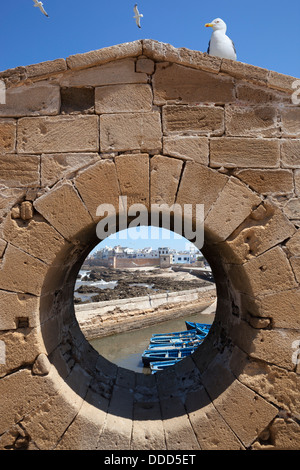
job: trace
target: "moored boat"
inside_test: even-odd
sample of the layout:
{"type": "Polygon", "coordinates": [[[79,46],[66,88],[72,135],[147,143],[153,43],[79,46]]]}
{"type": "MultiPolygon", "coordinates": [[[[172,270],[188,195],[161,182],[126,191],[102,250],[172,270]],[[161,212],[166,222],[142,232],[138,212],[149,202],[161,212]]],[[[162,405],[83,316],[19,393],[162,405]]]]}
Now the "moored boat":
{"type": "Polygon", "coordinates": [[[197,333],[208,333],[211,327],[211,324],[200,323],[194,322],[185,321],[187,329],[187,331],[197,331],[197,333]]]}
{"type": "Polygon", "coordinates": [[[203,341],[205,336],[201,335],[196,335],[195,337],[186,339],[178,339],[172,338],[174,339],[166,340],[165,342],[151,343],[148,345],[148,349],[160,349],[175,348],[196,347],[200,345],[203,341]]]}
{"type": "Polygon", "coordinates": [[[142,361],[145,366],[149,366],[150,362],[161,361],[167,361],[175,359],[182,359],[192,354],[198,347],[187,347],[185,348],[177,348],[159,349],[155,349],[145,350],[142,356],[142,361]]]}
{"type": "Polygon", "coordinates": [[[162,361],[150,362],[150,368],[152,373],[154,373],[160,370],[164,370],[164,369],[173,365],[174,365],[182,359],[174,359],[172,360],[166,361],[162,361]]]}
{"type": "Polygon", "coordinates": [[[198,332],[195,328],[195,330],[186,331],[186,334],[177,335],[171,334],[160,335],[158,336],[153,335],[150,339],[150,344],[168,343],[174,340],[182,341],[186,341],[198,339],[200,337],[204,338],[206,334],[206,332],[198,332]]]}

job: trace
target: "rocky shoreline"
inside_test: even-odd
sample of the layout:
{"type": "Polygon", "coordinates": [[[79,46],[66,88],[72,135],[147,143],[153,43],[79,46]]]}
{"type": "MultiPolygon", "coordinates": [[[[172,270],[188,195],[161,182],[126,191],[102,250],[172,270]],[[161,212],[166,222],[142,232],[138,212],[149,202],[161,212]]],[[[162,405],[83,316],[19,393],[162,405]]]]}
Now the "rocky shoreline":
{"type": "MultiPolygon", "coordinates": [[[[87,270],[87,274],[80,279],[81,281],[93,283],[97,281],[116,282],[115,288],[101,288],[94,285],[81,285],[74,291],[79,294],[95,294],[90,297],[90,302],[97,302],[130,298],[144,296],[150,294],[156,294],[170,292],[176,292],[208,286],[212,285],[212,282],[187,272],[175,272],[171,269],[151,268],[123,269],[114,269],[98,266],[94,266],[90,268],[87,266],[82,268],[87,270]]],[[[81,304],[86,302],[75,296],[74,300],[75,304],[81,304]]]]}

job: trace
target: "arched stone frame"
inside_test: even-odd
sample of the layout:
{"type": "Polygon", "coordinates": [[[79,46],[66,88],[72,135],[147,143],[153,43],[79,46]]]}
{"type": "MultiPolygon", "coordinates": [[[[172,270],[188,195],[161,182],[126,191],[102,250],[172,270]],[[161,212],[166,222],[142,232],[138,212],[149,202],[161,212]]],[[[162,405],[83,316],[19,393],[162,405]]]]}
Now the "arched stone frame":
{"type": "MultiPolygon", "coordinates": [[[[271,199],[251,189],[251,177],[220,168],[222,164],[212,158],[209,169],[205,163],[193,163],[185,154],[179,159],[166,151],[168,139],[165,135],[164,152],[129,154],[109,156],[80,170],[76,176],[62,180],[43,194],[34,195],[34,215],[15,220],[13,210],[6,218],[0,247],[2,252],[1,281],[1,302],[8,307],[1,326],[1,339],[6,347],[6,363],[1,365],[0,393],[7,400],[1,411],[1,447],[58,448],[157,448],[274,448],[277,433],[281,434],[280,446],[290,446],[290,440],[297,442],[298,430],[299,375],[292,359],[292,343],[299,338],[299,320],[295,306],[299,305],[299,288],[295,260],[297,234],[295,226],[271,199]],[[170,203],[174,200],[182,204],[204,203],[206,208],[204,253],[213,268],[218,288],[218,309],[213,331],[199,352],[156,379],[141,377],[111,365],[92,350],[74,321],[72,296],[76,275],[85,256],[95,244],[95,209],[102,201],[115,203],[120,194],[127,194],[132,202],[147,202],[147,191],[148,187],[148,202],[155,201],[170,203]],[[185,439],[178,442],[178,430],[184,432],[185,439]],[[241,182],[245,178],[249,186],[241,182]]],[[[229,147],[234,145],[236,154],[244,152],[244,139],[229,137],[211,139],[211,147],[223,146],[225,167],[229,147]]],[[[220,132],[217,110],[214,132],[220,132]]],[[[149,45],[148,56],[161,60],[157,50],[153,57],[149,45]]],[[[231,74],[241,77],[240,64],[231,74]]],[[[21,195],[21,208],[26,214],[27,206],[21,195]]],[[[275,140],[268,143],[275,153],[277,146],[275,140]]],[[[252,81],[257,70],[249,68],[252,81]]],[[[248,138],[249,151],[252,156],[251,143],[248,138]]],[[[176,111],[170,107],[164,113],[176,111]]]]}
{"type": "MultiPolygon", "coordinates": [[[[37,214],[23,230],[24,236],[29,227],[45,249],[43,272],[37,270],[36,283],[31,279],[26,280],[29,294],[38,295],[39,301],[34,315],[29,316],[29,326],[35,325],[31,345],[26,345],[36,362],[37,375],[32,375],[24,366],[24,356],[20,357],[19,388],[25,383],[28,406],[21,428],[39,448],[161,448],[179,445],[195,449],[204,446],[207,439],[206,426],[214,427],[219,448],[248,448],[272,422],[278,413],[278,409],[256,382],[263,372],[263,381],[268,381],[268,374],[273,375],[272,367],[293,369],[290,349],[286,342],[277,344],[282,331],[273,327],[272,315],[260,304],[267,298],[298,289],[293,273],[280,243],[290,237],[294,231],[283,215],[270,202],[265,202],[245,185],[232,178],[194,163],[186,163],[175,202],[182,204],[194,204],[202,200],[201,193],[205,194],[205,215],[206,244],[203,250],[213,269],[218,291],[218,306],[213,330],[199,351],[190,358],[155,379],[118,368],[99,356],[87,342],[80,331],[73,312],[73,291],[77,273],[86,255],[97,241],[95,237],[96,227],[95,209],[102,200],[116,203],[116,198],[125,194],[119,192],[115,164],[109,160],[103,160],[82,171],[74,180],[63,182],[36,200],[34,204],[37,214]],[[43,367],[44,353],[50,362],[46,376],[43,367]],[[277,290],[273,286],[279,271],[282,281],[277,290]],[[178,433],[184,431],[187,441],[178,443],[178,433]],[[258,242],[261,230],[270,233],[258,242]],[[109,174],[109,184],[105,186],[109,174]]],[[[133,162],[142,175],[146,159],[155,159],[155,178],[165,178],[165,162],[178,168],[178,160],[167,156],[124,155],[119,158],[133,162]]],[[[11,254],[7,253],[6,263],[10,266],[10,260],[21,261],[36,268],[37,258],[24,253],[24,237],[14,237],[13,221],[9,222],[7,232],[12,241],[11,254]]],[[[144,193],[134,195],[132,202],[145,201],[144,193]]],[[[297,337],[298,331],[286,330],[291,342],[297,337]]],[[[176,192],[169,189],[166,199],[168,204],[176,192]]],[[[7,367],[18,368],[14,358],[13,366],[8,362],[7,367]]]]}

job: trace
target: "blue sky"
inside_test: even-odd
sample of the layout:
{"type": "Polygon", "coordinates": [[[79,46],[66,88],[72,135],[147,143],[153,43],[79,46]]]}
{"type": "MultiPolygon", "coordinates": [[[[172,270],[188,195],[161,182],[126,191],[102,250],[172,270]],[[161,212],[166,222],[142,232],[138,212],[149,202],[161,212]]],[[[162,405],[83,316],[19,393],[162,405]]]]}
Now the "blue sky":
{"type": "Polygon", "coordinates": [[[228,24],[228,34],[235,43],[239,60],[244,62],[300,78],[300,0],[285,1],[255,0],[245,2],[240,0],[226,1],[211,1],[191,0],[187,2],[176,0],[138,0],[139,11],[143,13],[142,28],[138,29],[133,18],[133,7],[135,0],[116,0],[109,2],[98,0],[43,0],[49,19],[42,15],[38,9],[33,7],[33,0],[1,0],[0,33],[1,42],[0,63],[0,70],[66,57],[73,54],[85,52],[113,45],[145,38],[152,39],[171,44],[176,47],[184,47],[205,52],[211,32],[211,28],[205,28],[204,24],[219,16],[228,24]]]}

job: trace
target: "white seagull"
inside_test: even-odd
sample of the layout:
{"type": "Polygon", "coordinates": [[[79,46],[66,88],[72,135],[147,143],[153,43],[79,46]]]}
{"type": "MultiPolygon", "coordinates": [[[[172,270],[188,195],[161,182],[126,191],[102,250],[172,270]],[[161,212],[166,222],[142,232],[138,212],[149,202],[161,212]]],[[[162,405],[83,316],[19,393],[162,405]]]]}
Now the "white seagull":
{"type": "Polygon", "coordinates": [[[48,15],[43,7],[43,5],[42,1],[34,0],[33,0],[35,4],[34,7],[38,7],[43,14],[47,17],[49,17],[49,15],[48,15]]]}
{"type": "Polygon", "coordinates": [[[221,18],[217,18],[210,23],[205,24],[206,27],[212,27],[213,30],[209,44],[207,52],[208,54],[222,58],[232,59],[233,60],[237,60],[236,50],[233,41],[226,35],[227,25],[221,18]]]}
{"type": "Polygon", "coordinates": [[[143,16],[143,14],[140,14],[136,3],[134,6],[134,10],[135,16],[132,18],[135,18],[137,26],[140,28],[141,28],[140,22],[140,18],[144,17],[143,16]]]}

